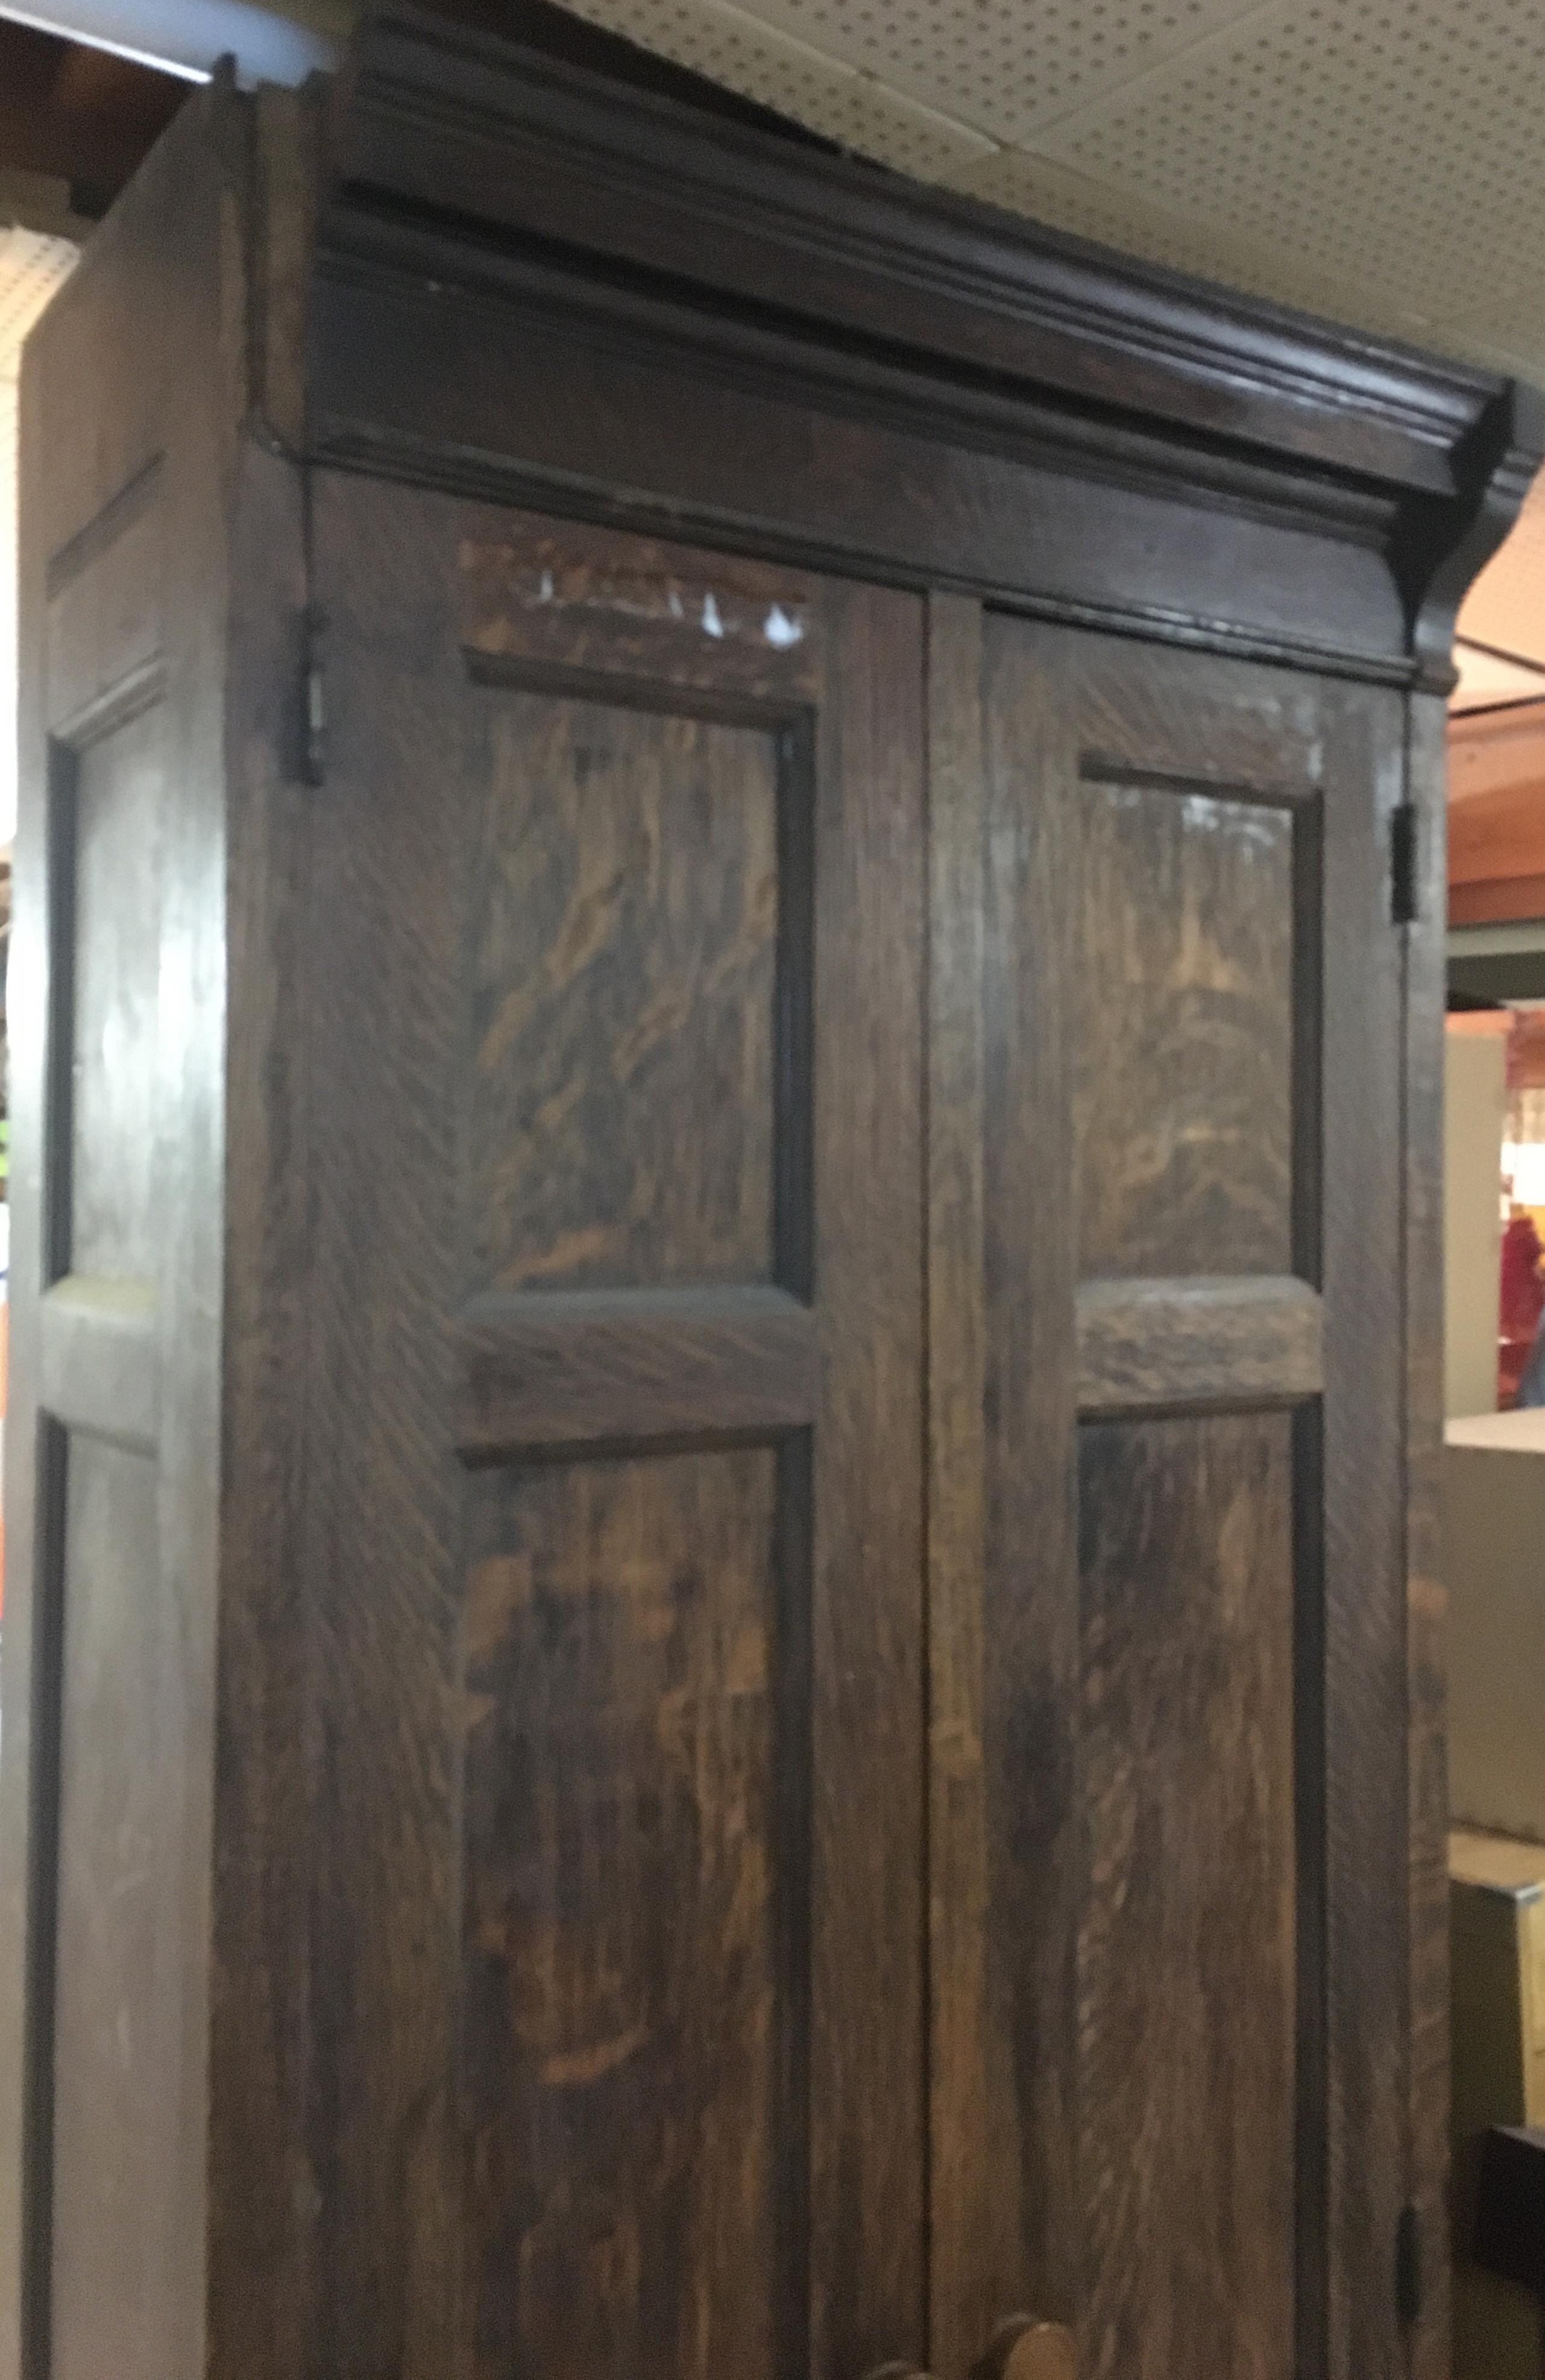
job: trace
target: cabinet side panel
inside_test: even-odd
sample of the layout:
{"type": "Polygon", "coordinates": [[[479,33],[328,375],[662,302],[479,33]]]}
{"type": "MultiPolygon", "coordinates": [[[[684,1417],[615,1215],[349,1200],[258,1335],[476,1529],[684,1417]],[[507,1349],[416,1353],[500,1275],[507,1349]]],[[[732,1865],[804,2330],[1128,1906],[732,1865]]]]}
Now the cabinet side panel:
{"type": "Polygon", "coordinates": [[[225,955],[225,510],[242,368],[242,103],[219,84],[189,102],[105,222],[29,344],[22,392],[22,781],[11,992],[13,1385],[6,1435],[7,1577],[0,1808],[6,1900],[0,1937],[0,2360],[5,2380],[96,2368],[109,2335],[116,2366],[188,2380],[204,2372],[209,1900],[220,1415],[225,955]],[[126,1937],[120,1957],[88,1912],[116,1877],[126,1937]],[[93,1650],[121,1635],[134,1649],[103,1700],[93,1650]],[[124,2024],[130,2046],[115,2091],[89,2092],[92,2055],[120,2056],[124,2024]],[[153,1806],[138,1860],[128,1840],[153,1806]]]}
{"type": "Polygon", "coordinates": [[[1446,714],[1442,700],[1420,697],[1410,703],[1407,793],[1419,816],[1417,917],[1406,932],[1405,1017],[1407,1523],[1406,1569],[1410,1751],[1411,2008],[1411,2199],[1421,2227],[1424,2304],[1412,2338],[1412,2380],[1447,2380],[1450,2354],[1448,2207],[1450,1999],[1448,1931],[1445,1595],[1441,1542],[1443,1386],[1442,1180],[1443,1017],[1446,990],[1446,714]]]}

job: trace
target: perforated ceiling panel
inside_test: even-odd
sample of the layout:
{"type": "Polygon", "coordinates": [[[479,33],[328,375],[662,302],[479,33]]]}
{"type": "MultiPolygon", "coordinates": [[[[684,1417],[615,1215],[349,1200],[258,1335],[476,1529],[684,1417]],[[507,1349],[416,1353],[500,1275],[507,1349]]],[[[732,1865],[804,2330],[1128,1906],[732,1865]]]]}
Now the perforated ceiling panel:
{"type": "Polygon", "coordinates": [[[1387,10],[1364,0],[577,0],[578,11],[881,160],[1142,255],[1354,322],[1545,378],[1545,146],[1539,138],[1539,91],[1545,85],[1545,10],[1537,0],[1426,0],[1387,10]]]}
{"type": "MultiPolygon", "coordinates": [[[[579,13],[883,163],[1154,261],[1545,382],[1545,4],[1540,0],[1416,0],[1399,7],[1365,0],[569,0],[579,13]]],[[[1545,497],[1539,498],[1466,611],[1480,640],[1545,657],[1545,497]]]]}

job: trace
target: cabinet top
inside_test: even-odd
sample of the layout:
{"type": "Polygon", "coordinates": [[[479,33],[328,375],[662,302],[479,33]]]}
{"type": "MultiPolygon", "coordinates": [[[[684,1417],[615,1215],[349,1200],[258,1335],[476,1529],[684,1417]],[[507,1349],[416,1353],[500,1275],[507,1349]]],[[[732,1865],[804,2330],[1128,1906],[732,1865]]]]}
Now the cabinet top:
{"type": "Polygon", "coordinates": [[[1523,384],[1205,286],[840,154],[723,103],[457,27],[393,2],[361,19],[339,74],[300,91],[237,92],[226,76],[190,100],[91,241],[85,260],[29,344],[23,392],[38,456],[36,532],[55,554],[158,468],[168,438],[164,375],[148,369],[147,305],[168,348],[247,361],[189,382],[189,402],[218,413],[227,458],[249,433],[301,458],[897,587],[960,591],[1039,616],[1393,686],[1445,690],[1457,603],[1514,519],[1545,447],[1545,400],[1523,384]],[[90,473],[69,468],[105,355],[122,395],[106,428],[91,415],[90,473]]]}
{"type": "Polygon", "coordinates": [[[1122,256],[790,134],[785,138],[402,6],[383,7],[361,20],[332,109],[332,164],[342,188],[525,238],[550,240],[730,308],[765,309],[811,335],[849,342],[854,354],[925,355],[938,369],[1073,401],[1110,426],[1142,420],[1247,452],[1297,457],[1379,482],[1449,495],[1474,469],[1471,443],[1495,447],[1509,427],[1534,450],[1545,446],[1545,414],[1538,399],[1495,374],[1317,320],[1122,256]]]}

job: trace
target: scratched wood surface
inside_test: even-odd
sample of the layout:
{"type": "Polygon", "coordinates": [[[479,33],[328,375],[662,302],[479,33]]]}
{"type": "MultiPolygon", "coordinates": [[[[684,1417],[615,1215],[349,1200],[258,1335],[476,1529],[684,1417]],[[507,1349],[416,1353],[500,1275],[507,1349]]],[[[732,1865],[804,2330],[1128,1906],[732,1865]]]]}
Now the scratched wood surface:
{"type": "Polygon", "coordinates": [[[711,2380],[724,2370],[769,2380],[778,2372],[779,2166],[804,2144],[786,2136],[778,2084],[780,1952],[776,1892],[780,1664],[787,1659],[776,1607],[778,1457],[767,1448],[488,1474],[470,1505],[465,1620],[464,2014],[461,2071],[470,2170],[466,2252],[475,2305],[470,2367],[492,2376],[527,2366],[563,2380],[611,2370],[653,2380],[711,2380]]]}
{"type": "Polygon", "coordinates": [[[1409,1753],[1410,2197],[1421,2225],[1424,2306],[1412,2342],[1412,2380],[1448,2380],[1452,2345],[1449,2248],[1450,1982],[1445,1638],[1447,1610],[1440,1547],[1442,1445],[1442,1016],[1446,981],[1446,718],[1442,699],[1432,698],[1412,704],[1405,792],[1418,812],[1417,917],[1406,934],[1405,1000],[1408,1500],[1405,1551],[1409,1753]]]}
{"type": "Polygon", "coordinates": [[[1080,2191],[1089,2212],[1086,2373],[1094,2380],[1198,2380],[1215,2373],[1292,2380],[1295,2370],[1295,1922],[1292,1446],[1286,1415],[1089,1425],[1079,1434],[1084,1790],[1090,1882],[1079,1938],[1080,2191]]]}
{"type": "Polygon", "coordinates": [[[470,1193],[478,1232],[471,1286],[508,1290],[769,1279],[773,1269],[774,1039],[778,923],[778,763],[773,737],[762,730],[513,691],[489,700],[490,773],[472,927],[479,1095],[471,1106],[470,1193]]]}
{"type": "Polygon", "coordinates": [[[921,616],[918,602],[637,540],[324,476],[316,526],[336,646],[335,747],[310,880],[318,1193],[307,1588],[318,1646],[309,2152],[326,2185],[307,2247],[318,2351],[340,2373],[665,2376],[857,2371],[923,2345],[921,1232],[921,616]]]}
{"type": "Polygon", "coordinates": [[[1403,1905],[1404,1732],[1391,1701],[1397,1639],[1386,1585],[1388,1510],[1401,1482],[1397,1387],[1363,1329],[1348,1196],[1359,1169],[1381,1211],[1400,1036],[1383,990],[1399,956],[1374,904],[1399,726],[1395,705],[1310,681],[990,618],[936,605],[930,693],[940,782],[955,789],[980,754],[983,813],[935,814],[931,1593],[934,1927],[934,2369],[974,2356],[1005,2309],[1076,2326],[1086,2374],[1340,2375],[1393,2369],[1403,2350],[1390,2280],[1405,2162],[1400,2128],[1404,1983],[1388,1946],[1403,1905]],[[1379,1878],[1351,1852],[1359,1822],[1389,1838],[1379,1878]],[[1368,2154],[1355,2197],[1353,2128],[1368,2154]],[[987,1294],[971,1300],[972,1248],[987,1294]]]}
{"type": "Polygon", "coordinates": [[[155,1270],[158,1229],[153,1186],[154,1135],[146,1130],[143,1070],[128,1055],[154,1050],[158,1029],[165,718],[156,704],[90,744],[73,759],[66,801],[74,856],[71,942],[74,957],[69,1112],[68,1262],[75,1272],[149,1278],[155,1270]]]}
{"type": "Polygon", "coordinates": [[[1085,1277],[1283,1272],[1291,1265],[1293,952],[1293,823],[1290,811],[1219,797],[1201,790],[1084,782],[1078,797],[1079,887],[1075,1102],[1080,1269],[1085,1277]]]}

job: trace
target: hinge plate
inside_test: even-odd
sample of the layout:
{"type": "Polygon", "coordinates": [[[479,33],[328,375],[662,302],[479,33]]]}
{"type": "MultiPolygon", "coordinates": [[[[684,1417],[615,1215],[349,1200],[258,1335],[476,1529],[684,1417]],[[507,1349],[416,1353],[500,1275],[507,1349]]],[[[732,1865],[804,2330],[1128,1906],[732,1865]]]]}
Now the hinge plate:
{"type": "Polygon", "coordinates": [[[1396,926],[1415,923],[1418,914],[1418,813],[1414,804],[1406,800],[1394,807],[1390,815],[1392,919],[1396,926]]]}
{"type": "Polygon", "coordinates": [[[304,783],[315,788],[324,784],[326,771],[326,729],[325,637],[327,618],[324,607],[313,602],[305,607],[302,623],[301,736],[301,771],[304,783]]]}

